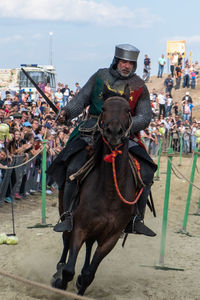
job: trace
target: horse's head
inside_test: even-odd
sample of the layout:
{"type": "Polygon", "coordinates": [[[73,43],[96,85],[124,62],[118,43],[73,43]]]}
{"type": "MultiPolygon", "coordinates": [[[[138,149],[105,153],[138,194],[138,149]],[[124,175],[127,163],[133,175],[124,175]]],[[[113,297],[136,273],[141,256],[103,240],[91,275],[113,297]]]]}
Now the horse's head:
{"type": "Polygon", "coordinates": [[[104,103],[102,109],[102,113],[100,117],[99,124],[100,129],[101,133],[105,138],[110,145],[111,147],[115,147],[119,145],[124,142],[124,139],[129,135],[130,129],[132,125],[132,119],[131,117],[129,104],[127,100],[122,97],[115,96],[107,99],[104,103]]]}

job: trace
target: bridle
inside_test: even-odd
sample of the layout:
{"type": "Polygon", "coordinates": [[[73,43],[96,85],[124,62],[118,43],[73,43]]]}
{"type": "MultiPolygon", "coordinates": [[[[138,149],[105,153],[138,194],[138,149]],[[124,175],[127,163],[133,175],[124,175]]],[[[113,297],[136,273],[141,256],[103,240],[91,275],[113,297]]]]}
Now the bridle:
{"type": "MultiPolygon", "coordinates": [[[[122,126],[123,132],[124,132],[122,138],[122,139],[127,137],[127,135],[128,137],[133,124],[133,119],[130,112],[129,113],[129,121],[128,128],[126,129],[124,128],[124,124],[122,124],[122,122],[118,119],[122,126]]],[[[103,113],[104,112],[102,112],[99,117],[97,121],[97,128],[100,133],[101,133],[102,137],[104,136],[103,131],[105,127],[107,124],[104,123],[102,119],[103,113]]],[[[111,121],[115,119],[114,118],[109,121],[110,123],[111,121]]]]}

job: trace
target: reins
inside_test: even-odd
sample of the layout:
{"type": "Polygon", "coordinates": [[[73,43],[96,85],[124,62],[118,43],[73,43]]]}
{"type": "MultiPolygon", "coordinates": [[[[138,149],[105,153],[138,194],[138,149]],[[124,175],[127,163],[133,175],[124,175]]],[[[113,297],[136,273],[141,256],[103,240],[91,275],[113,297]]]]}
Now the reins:
{"type": "Polygon", "coordinates": [[[121,195],[117,181],[116,171],[115,162],[115,158],[116,158],[118,154],[122,154],[122,151],[120,150],[118,150],[123,144],[118,145],[113,151],[110,145],[107,141],[103,135],[102,134],[102,138],[105,144],[107,145],[111,152],[111,154],[107,155],[104,157],[104,161],[113,163],[112,164],[112,169],[114,182],[117,193],[122,202],[126,203],[124,204],[132,205],[136,204],[143,190],[143,188],[140,189],[139,193],[137,193],[137,195],[136,199],[132,202],[128,201],[121,195]]]}

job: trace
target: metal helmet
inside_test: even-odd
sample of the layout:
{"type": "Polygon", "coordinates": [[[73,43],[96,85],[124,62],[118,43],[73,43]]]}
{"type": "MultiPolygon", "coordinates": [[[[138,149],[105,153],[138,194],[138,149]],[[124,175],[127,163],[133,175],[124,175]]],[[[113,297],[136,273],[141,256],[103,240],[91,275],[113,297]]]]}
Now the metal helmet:
{"type": "Polygon", "coordinates": [[[115,57],[119,59],[127,60],[128,61],[137,62],[137,59],[140,52],[137,48],[129,44],[120,44],[115,47],[115,57]]]}

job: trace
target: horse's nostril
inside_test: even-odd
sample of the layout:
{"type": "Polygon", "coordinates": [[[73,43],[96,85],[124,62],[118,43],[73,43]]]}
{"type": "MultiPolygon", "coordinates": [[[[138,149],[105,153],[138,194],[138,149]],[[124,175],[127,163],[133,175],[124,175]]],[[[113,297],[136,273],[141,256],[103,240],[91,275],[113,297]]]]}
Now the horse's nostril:
{"type": "Polygon", "coordinates": [[[123,130],[121,128],[118,133],[120,135],[124,134],[123,133],[123,130]]]}
{"type": "Polygon", "coordinates": [[[107,128],[106,130],[107,134],[110,134],[108,135],[112,134],[112,132],[110,128],[107,128]]]}

